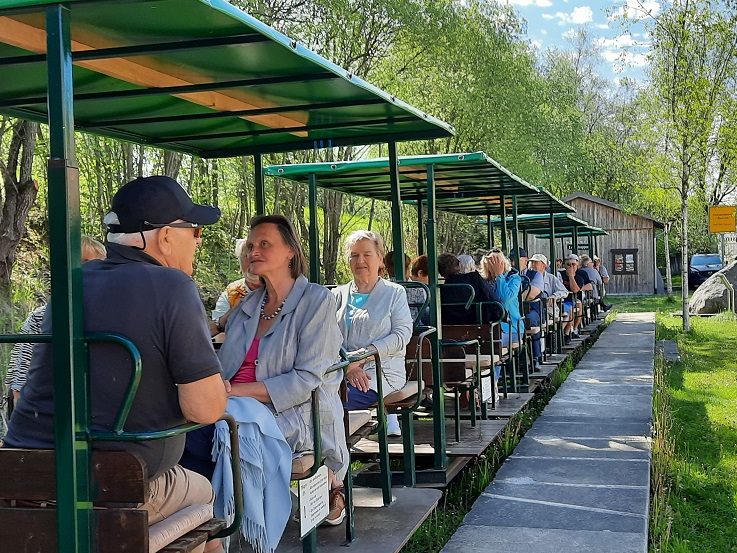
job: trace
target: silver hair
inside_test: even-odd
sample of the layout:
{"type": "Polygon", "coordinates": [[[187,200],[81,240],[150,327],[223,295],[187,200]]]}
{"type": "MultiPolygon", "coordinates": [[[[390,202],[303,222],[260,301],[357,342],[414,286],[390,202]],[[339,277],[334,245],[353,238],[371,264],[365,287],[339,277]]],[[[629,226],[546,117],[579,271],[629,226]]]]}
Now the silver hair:
{"type": "MultiPolygon", "coordinates": [[[[107,242],[126,246],[130,246],[140,248],[144,248],[144,239],[147,240],[155,235],[158,229],[144,231],[143,233],[138,232],[134,233],[116,233],[108,232],[106,238],[107,242]]],[[[109,212],[104,216],[103,223],[106,225],[116,225],[120,224],[117,214],[113,212],[109,212]]]]}
{"type": "Polygon", "coordinates": [[[477,268],[474,259],[469,255],[459,255],[458,259],[460,263],[460,273],[465,274],[470,273],[477,270],[477,268]]]}
{"type": "Polygon", "coordinates": [[[348,258],[350,258],[350,254],[352,249],[359,241],[368,240],[372,242],[376,249],[378,256],[383,260],[386,252],[383,239],[378,233],[367,230],[358,230],[353,232],[346,238],[345,245],[345,253],[348,258]]]}

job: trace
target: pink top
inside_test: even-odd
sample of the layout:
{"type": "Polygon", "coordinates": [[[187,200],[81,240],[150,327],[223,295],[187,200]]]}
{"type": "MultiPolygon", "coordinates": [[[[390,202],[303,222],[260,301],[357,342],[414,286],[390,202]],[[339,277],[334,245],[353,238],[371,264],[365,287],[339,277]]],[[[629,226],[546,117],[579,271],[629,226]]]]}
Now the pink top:
{"type": "Polygon", "coordinates": [[[242,383],[249,383],[256,382],[256,366],[258,358],[258,352],[260,339],[255,338],[248,350],[241,366],[231,380],[230,379],[231,384],[242,383]]]}

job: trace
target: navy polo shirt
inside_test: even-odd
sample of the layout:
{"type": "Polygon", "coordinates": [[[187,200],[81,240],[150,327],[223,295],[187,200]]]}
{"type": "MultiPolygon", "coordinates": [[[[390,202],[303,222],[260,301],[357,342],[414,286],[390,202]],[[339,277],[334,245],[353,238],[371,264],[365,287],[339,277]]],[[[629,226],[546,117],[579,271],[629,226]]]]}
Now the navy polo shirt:
{"type": "MultiPolygon", "coordinates": [[[[204,308],[193,280],[182,271],[161,266],[154,258],[132,247],[107,244],[108,259],[88,262],[83,266],[84,332],[111,332],[126,336],[138,347],[142,358],[142,379],[125,427],[126,431],[146,431],[167,429],[186,422],[179,405],[177,385],[189,383],[220,373],[220,364],[212,346],[204,308]]],[[[6,446],[28,448],[54,448],[53,421],[54,399],[51,345],[40,344],[35,347],[27,383],[13,412],[5,442],[6,446]]],[[[128,351],[118,344],[97,343],[88,345],[91,395],[91,430],[110,430],[132,374],[132,364],[128,351]]],[[[170,469],[178,463],[183,451],[185,439],[184,435],[167,439],[142,442],[94,442],[97,449],[128,450],[138,454],[145,460],[150,478],[170,469]]],[[[50,332],[50,307],[42,324],[42,332],[50,332]]]]}

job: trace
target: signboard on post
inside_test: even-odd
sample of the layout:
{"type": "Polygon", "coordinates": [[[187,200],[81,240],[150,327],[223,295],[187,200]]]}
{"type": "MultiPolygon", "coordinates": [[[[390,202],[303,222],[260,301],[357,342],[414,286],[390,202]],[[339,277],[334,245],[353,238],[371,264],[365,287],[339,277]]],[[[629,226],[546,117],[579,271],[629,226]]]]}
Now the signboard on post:
{"type": "Polygon", "coordinates": [[[709,233],[732,233],[737,231],[737,206],[709,206],[709,233]]]}

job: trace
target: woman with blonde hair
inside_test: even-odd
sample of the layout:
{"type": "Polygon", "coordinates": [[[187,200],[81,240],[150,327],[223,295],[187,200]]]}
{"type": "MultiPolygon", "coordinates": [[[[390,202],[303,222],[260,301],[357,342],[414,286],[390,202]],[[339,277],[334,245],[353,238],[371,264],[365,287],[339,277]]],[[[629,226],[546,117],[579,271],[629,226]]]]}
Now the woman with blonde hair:
{"type": "MultiPolygon", "coordinates": [[[[380,234],[366,230],[359,230],[350,234],[346,240],[345,251],[353,277],[350,282],[332,290],[337,302],[337,319],[343,338],[343,347],[352,355],[377,351],[381,360],[384,396],[401,389],[406,384],[405,351],[414,329],[405,289],[400,285],[380,277],[384,267],[384,244],[380,234]]],[[[344,408],[349,410],[366,408],[378,402],[378,385],[373,361],[369,358],[350,365],[346,372],[348,398],[344,408]]],[[[388,422],[388,435],[401,435],[401,429],[396,415],[390,415],[388,422]]]]}

